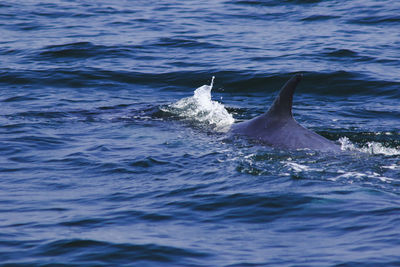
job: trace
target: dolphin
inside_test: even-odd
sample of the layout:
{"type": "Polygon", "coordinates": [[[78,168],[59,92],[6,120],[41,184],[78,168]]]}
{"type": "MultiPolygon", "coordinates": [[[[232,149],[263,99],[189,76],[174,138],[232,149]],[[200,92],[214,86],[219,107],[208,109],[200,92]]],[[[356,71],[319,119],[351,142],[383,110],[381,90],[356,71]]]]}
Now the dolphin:
{"type": "Polygon", "coordinates": [[[292,109],[293,94],[297,85],[302,80],[302,74],[297,74],[284,84],[271,106],[267,112],[250,120],[234,124],[229,131],[233,134],[245,136],[275,148],[280,148],[290,150],[303,149],[307,149],[324,152],[337,152],[341,151],[340,146],[333,142],[302,126],[293,118],[292,109]]]}

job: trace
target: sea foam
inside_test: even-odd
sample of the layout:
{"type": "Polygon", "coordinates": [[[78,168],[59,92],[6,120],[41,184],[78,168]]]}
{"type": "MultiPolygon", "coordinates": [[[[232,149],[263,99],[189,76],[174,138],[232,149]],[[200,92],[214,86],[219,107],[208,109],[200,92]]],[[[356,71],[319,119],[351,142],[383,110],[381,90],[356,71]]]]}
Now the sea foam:
{"type": "Polygon", "coordinates": [[[168,106],[164,110],[182,119],[191,121],[199,124],[200,125],[206,125],[212,128],[212,130],[219,132],[227,132],[232,124],[234,123],[234,119],[230,113],[226,109],[223,104],[212,100],[211,95],[211,91],[213,87],[214,75],[210,85],[204,85],[196,89],[193,96],[184,98],[168,106]]]}
{"type": "Polygon", "coordinates": [[[400,155],[400,149],[396,148],[386,147],[380,143],[376,142],[368,142],[365,146],[359,147],[358,147],[353,143],[346,137],[343,137],[339,139],[341,146],[342,151],[343,150],[352,151],[358,151],[370,154],[378,154],[388,156],[400,155]]]}

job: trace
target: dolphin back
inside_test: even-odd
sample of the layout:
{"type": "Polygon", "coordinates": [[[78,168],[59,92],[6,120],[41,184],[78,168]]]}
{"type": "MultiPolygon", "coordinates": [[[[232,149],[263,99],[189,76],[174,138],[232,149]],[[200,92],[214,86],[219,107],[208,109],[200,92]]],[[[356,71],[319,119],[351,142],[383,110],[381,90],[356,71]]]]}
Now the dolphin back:
{"type": "Polygon", "coordinates": [[[274,147],[288,149],[309,149],[321,151],[340,151],[340,147],[333,142],[303,127],[293,118],[292,111],[293,95],[298,84],[302,80],[302,75],[298,74],[293,76],[290,80],[286,82],[275,99],[271,106],[266,113],[246,121],[233,125],[230,132],[234,134],[244,135],[263,142],[274,147]]]}

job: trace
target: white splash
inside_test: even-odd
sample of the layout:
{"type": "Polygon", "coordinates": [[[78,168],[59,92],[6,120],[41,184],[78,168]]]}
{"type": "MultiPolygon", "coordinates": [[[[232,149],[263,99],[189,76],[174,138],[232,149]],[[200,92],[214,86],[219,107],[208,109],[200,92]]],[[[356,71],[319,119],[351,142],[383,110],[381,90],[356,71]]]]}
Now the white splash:
{"type": "Polygon", "coordinates": [[[370,154],[379,154],[388,156],[399,155],[400,155],[400,148],[394,148],[386,147],[381,144],[377,142],[369,142],[363,147],[358,147],[354,144],[346,137],[343,137],[338,140],[341,144],[341,149],[343,150],[354,151],[358,151],[370,154]]]}
{"type": "Polygon", "coordinates": [[[289,161],[281,161],[281,163],[285,164],[289,169],[297,173],[304,172],[314,171],[321,172],[324,170],[320,168],[315,168],[305,165],[289,161]]]}
{"type": "Polygon", "coordinates": [[[364,172],[364,173],[353,171],[349,171],[347,172],[343,170],[339,170],[341,171],[338,171],[339,175],[335,177],[328,179],[332,181],[337,181],[342,179],[346,179],[349,182],[353,183],[353,181],[358,180],[372,179],[376,179],[382,182],[389,183],[396,181],[395,179],[383,176],[375,172],[369,171],[364,172]]]}
{"type": "Polygon", "coordinates": [[[338,140],[341,145],[341,150],[356,151],[358,151],[357,147],[346,137],[340,137],[342,138],[338,138],[340,139],[338,140]]]}
{"type": "Polygon", "coordinates": [[[215,77],[213,75],[212,80],[210,85],[204,85],[196,89],[193,96],[182,99],[173,104],[169,105],[166,111],[170,112],[178,116],[183,119],[188,119],[200,123],[204,123],[213,128],[213,130],[220,132],[227,132],[232,124],[234,123],[234,119],[231,114],[228,113],[223,104],[216,102],[211,99],[211,92],[213,85],[214,79],[215,77]]]}

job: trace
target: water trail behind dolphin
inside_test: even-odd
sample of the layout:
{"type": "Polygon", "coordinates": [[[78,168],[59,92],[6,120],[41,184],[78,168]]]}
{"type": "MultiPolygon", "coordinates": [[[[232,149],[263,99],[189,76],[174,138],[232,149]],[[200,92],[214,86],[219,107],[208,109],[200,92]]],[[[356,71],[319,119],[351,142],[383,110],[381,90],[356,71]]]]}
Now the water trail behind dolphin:
{"type": "Polygon", "coordinates": [[[193,96],[182,99],[166,107],[160,108],[165,112],[172,113],[172,115],[177,116],[181,119],[189,121],[209,127],[213,130],[219,132],[227,132],[232,124],[234,123],[234,119],[230,113],[225,109],[224,105],[211,99],[211,92],[214,80],[214,75],[210,85],[204,85],[196,89],[193,96]]]}
{"type": "Polygon", "coordinates": [[[350,139],[346,137],[342,137],[337,141],[339,141],[341,145],[341,149],[345,151],[356,151],[365,153],[370,154],[378,154],[388,156],[393,156],[400,155],[400,147],[395,148],[391,147],[387,147],[380,143],[376,142],[368,142],[363,146],[360,147],[355,144],[349,140],[350,139]]]}

